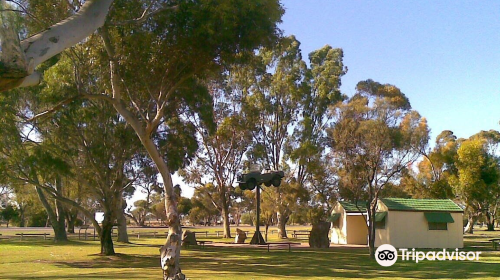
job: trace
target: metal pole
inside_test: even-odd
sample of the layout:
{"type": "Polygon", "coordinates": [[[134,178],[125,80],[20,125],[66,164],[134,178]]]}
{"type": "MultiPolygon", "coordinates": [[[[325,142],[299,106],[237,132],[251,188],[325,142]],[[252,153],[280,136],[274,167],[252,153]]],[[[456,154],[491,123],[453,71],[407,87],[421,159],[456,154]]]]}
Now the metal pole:
{"type": "Polygon", "coordinates": [[[257,185],[256,192],[257,207],[256,228],[256,232],[258,235],[258,243],[260,244],[262,240],[260,240],[260,185],[257,185]]]}

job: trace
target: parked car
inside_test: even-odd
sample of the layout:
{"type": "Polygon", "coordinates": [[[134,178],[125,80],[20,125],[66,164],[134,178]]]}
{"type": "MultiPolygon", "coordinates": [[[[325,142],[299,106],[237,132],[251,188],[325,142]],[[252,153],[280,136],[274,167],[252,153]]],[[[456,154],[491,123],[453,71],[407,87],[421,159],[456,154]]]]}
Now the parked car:
{"type": "Polygon", "coordinates": [[[251,171],[247,173],[238,174],[237,181],[239,185],[242,190],[253,190],[258,185],[263,184],[268,187],[272,185],[276,187],[279,187],[281,183],[281,179],[285,176],[283,171],[276,171],[267,169],[262,172],[258,171],[251,171]]]}

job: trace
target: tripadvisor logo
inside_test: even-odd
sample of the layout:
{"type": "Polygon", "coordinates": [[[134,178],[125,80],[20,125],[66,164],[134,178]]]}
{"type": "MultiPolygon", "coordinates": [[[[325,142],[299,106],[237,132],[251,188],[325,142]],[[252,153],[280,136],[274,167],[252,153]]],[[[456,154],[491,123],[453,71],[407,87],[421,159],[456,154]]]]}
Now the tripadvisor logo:
{"type": "Polygon", "coordinates": [[[375,254],[375,258],[378,263],[382,266],[386,267],[391,266],[397,261],[398,256],[397,251],[392,245],[388,244],[384,244],[380,246],[376,250],[375,254]]]}
{"type": "MultiPolygon", "coordinates": [[[[424,252],[420,251],[405,249],[399,249],[399,255],[402,261],[414,261],[417,263],[420,261],[425,260],[436,261],[434,260],[443,261],[447,260],[450,261],[462,261],[469,260],[467,261],[479,260],[479,257],[482,252],[474,252],[470,251],[468,252],[460,251],[457,249],[450,251],[443,249],[440,251],[432,251],[424,252]]],[[[375,254],[375,258],[378,264],[385,267],[391,266],[397,261],[398,257],[398,251],[392,245],[388,244],[384,244],[377,248],[375,254]]]]}

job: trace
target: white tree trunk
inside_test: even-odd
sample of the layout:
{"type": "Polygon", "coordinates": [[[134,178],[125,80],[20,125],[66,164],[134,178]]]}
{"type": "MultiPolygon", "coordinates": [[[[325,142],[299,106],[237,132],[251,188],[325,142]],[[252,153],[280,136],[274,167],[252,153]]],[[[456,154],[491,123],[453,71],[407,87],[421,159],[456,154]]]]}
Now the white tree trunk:
{"type": "MultiPolygon", "coordinates": [[[[10,86],[4,85],[4,76],[10,73],[1,73],[0,78],[0,91],[7,90],[16,87],[29,86],[38,84],[40,80],[40,74],[32,72],[38,65],[55,55],[70,47],[75,45],[83,40],[104,24],[110,6],[114,0],[87,0],[78,12],[74,15],[50,27],[44,31],[22,41],[20,45],[24,52],[23,63],[26,69],[26,76],[21,78],[15,83],[9,83],[10,86]]],[[[2,60],[10,61],[9,57],[2,57],[2,60]]],[[[14,28],[12,25],[8,28],[14,28]]]]}

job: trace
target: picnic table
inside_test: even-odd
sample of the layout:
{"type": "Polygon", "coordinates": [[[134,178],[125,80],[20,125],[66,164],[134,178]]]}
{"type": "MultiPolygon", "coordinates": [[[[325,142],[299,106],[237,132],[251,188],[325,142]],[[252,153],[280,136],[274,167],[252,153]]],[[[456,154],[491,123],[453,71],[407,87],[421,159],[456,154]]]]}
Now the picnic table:
{"type": "MultiPolygon", "coordinates": [[[[157,237],[158,233],[157,231],[149,232],[145,232],[137,231],[132,233],[135,235],[137,235],[137,237],[139,240],[142,234],[143,238],[145,236],[153,236],[155,238],[157,237]]],[[[160,234],[161,236],[161,233],[160,234]]]]}
{"type": "Polygon", "coordinates": [[[288,251],[291,252],[291,245],[299,245],[302,243],[288,242],[269,242],[264,245],[265,247],[267,244],[267,249],[269,253],[270,249],[271,246],[279,248],[279,247],[288,246],[288,251]]]}
{"type": "Polygon", "coordinates": [[[199,234],[204,234],[206,238],[207,237],[208,237],[209,232],[207,231],[193,231],[193,232],[195,235],[196,236],[199,234]]]}
{"type": "Polygon", "coordinates": [[[295,238],[299,238],[299,236],[306,236],[308,239],[310,235],[310,231],[308,230],[294,230],[292,234],[292,237],[295,238]]]}
{"type": "Polygon", "coordinates": [[[493,239],[488,240],[493,243],[492,244],[494,249],[494,250],[498,250],[497,249],[500,244],[500,238],[495,238],[493,239]]]}
{"type": "Polygon", "coordinates": [[[45,241],[48,235],[49,236],[51,235],[48,233],[18,233],[15,235],[20,236],[20,238],[22,241],[24,237],[36,237],[43,236],[45,241]]]}
{"type": "MultiPolygon", "coordinates": [[[[80,227],[78,233],[78,237],[80,241],[81,237],[81,230],[84,230],[84,234],[83,234],[86,241],[87,239],[87,230],[91,227],[88,225],[83,225],[81,226],[80,227]]],[[[95,228],[91,228],[93,229],[93,233],[94,239],[95,241],[95,228]]]]}

